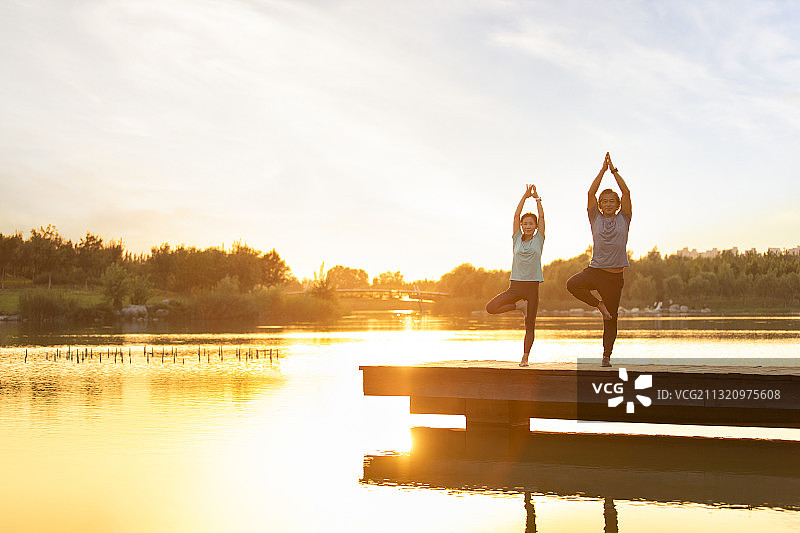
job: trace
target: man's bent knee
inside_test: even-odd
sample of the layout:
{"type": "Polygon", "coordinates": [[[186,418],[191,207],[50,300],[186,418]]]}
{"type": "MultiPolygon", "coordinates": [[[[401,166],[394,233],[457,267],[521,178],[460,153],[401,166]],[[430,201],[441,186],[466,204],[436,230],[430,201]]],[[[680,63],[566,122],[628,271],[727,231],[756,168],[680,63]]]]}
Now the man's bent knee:
{"type": "Polygon", "coordinates": [[[577,283],[574,279],[574,277],[571,278],[566,281],[566,288],[569,292],[574,294],[574,292],[577,287],[577,283]]]}

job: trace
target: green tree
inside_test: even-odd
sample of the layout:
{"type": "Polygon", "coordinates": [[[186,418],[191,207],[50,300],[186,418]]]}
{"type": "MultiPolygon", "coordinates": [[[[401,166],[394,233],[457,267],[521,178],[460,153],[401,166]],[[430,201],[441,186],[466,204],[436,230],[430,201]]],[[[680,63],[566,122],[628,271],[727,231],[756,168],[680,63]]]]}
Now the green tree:
{"type": "Polygon", "coordinates": [[[149,273],[152,280],[157,287],[163,290],[169,290],[174,275],[175,263],[170,244],[164,243],[157,247],[152,247],[147,263],[149,273]]]}
{"type": "Polygon", "coordinates": [[[55,226],[49,224],[36,229],[31,229],[31,238],[27,241],[28,255],[33,273],[34,282],[39,274],[47,274],[48,282],[48,289],[52,287],[52,279],[53,273],[63,266],[67,246],[72,247],[71,243],[66,244],[55,226]]]}
{"type": "Polygon", "coordinates": [[[788,272],[777,278],[778,292],[782,297],[784,303],[784,307],[789,307],[797,297],[800,290],[800,275],[796,272],[788,272]]]}
{"type": "Polygon", "coordinates": [[[89,279],[96,279],[100,277],[108,264],[106,259],[105,246],[102,238],[91,233],[87,232],[86,234],[76,246],[76,257],[79,268],[83,275],[85,288],[88,288],[88,283],[89,279]]]}
{"type": "Polygon", "coordinates": [[[20,233],[15,233],[12,235],[4,235],[0,232],[0,267],[3,271],[0,275],[0,289],[5,289],[5,282],[7,269],[16,262],[20,248],[24,239],[20,233]]]}
{"type": "Polygon", "coordinates": [[[261,256],[262,272],[261,283],[268,287],[279,285],[285,285],[292,279],[291,272],[285,262],[273,248],[270,252],[265,253],[261,256]]]}
{"type": "Polygon", "coordinates": [[[324,269],[324,261],[320,267],[318,275],[315,271],[314,278],[308,292],[313,296],[325,300],[336,300],[336,288],[332,283],[329,276],[326,273],[324,269]]]}
{"type": "Polygon", "coordinates": [[[332,284],[337,288],[348,289],[365,288],[369,288],[369,278],[367,272],[362,269],[351,268],[337,265],[328,270],[327,276],[332,284]]]}
{"type": "Polygon", "coordinates": [[[685,285],[682,278],[679,274],[674,274],[664,279],[664,293],[667,300],[678,301],[683,296],[685,285]]]}
{"type": "Polygon", "coordinates": [[[130,279],[128,273],[123,267],[116,263],[107,267],[101,278],[101,283],[104,295],[107,301],[116,311],[122,307],[124,300],[130,291],[130,279]]]}
{"type": "Polygon", "coordinates": [[[656,285],[652,277],[643,275],[636,275],[632,281],[627,291],[626,298],[632,302],[639,305],[646,305],[654,302],[656,295],[656,285]]]}
{"type": "Polygon", "coordinates": [[[372,284],[374,288],[395,289],[400,289],[405,288],[405,283],[403,279],[403,276],[399,271],[395,272],[387,271],[374,278],[372,284]]]}
{"type": "Polygon", "coordinates": [[[708,297],[712,290],[712,285],[708,278],[701,273],[692,277],[686,285],[685,292],[695,300],[695,307],[699,307],[700,300],[708,297]]]}
{"type": "Polygon", "coordinates": [[[717,269],[717,275],[720,294],[725,297],[729,297],[734,294],[735,288],[735,282],[736,276],[733,267],[727,262],[722,262],[717,269]]]}
{"type": "Polygon", "coordinates": [[[734,280],[733,285],[733,296],[740,297],[742,298],[742,304],[747,306],[747,296],[753,291],[753,284],[751,278],[742,271],[734,280]]]}
{"type": "Polygon", "coordinates": [[[229,265],[228,274],[238,278],[243,290],[249,291],[259,282],[263,279],[263,265],[260,252],[239,241],[236,241],[229,256],[229,265]]]}
{"type": "Polygon", "coordinates": [[[774,299],[778,295],[780,287],[779,288],[778,278],[774,272],[771,271],[766,273],[757,275],[755,279],[755,288],[758,293],[763,299],[764,306],[768,306],[767,302],[774,299]]]}
{"type": "Polygon", "coordinates": [[[494,270],[488,271],[482,268],[477,268],[468,263],[463,263],[441,277],[439,284],[439,288],[442,292],[446,292],[455,297],[488,299],[502,291],[508,286],[508,271],[494,270]]]}
{"type": "Polygon", "coordinates": [[[152,288],[149,279],[146,275],[136,275],[129,278],[129,285],[130,303],[134,305],[146,305],[151,293],[152,288]]]}

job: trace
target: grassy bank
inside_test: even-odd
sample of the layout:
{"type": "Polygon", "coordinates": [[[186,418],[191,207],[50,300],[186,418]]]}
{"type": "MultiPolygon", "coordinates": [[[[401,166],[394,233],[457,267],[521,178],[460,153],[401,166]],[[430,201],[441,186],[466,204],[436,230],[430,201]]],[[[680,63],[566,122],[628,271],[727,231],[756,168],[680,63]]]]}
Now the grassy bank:
{"type": "MultiPolygon", "coordinates": [[[[336,320],[348,310],[335,300],[323,299],[304,294],[286,295],[281,288],[258,288],[244,293],[234,286],[221,285],[210,291],[200,291],[189,294],[156,293],[151,295],[146,302],[148,317],[168,321],[213,322],[218,321],[256,323],[322,322],[336,320]]],[[[110,323],[122,319],[100,289],[81,290],[72,288],[57,287],[52,289],[36,288],[21,288],[0,290],[0,316],[17,315],[21,320],[39,323],[65,322],[70,323],[110,323]]]]}

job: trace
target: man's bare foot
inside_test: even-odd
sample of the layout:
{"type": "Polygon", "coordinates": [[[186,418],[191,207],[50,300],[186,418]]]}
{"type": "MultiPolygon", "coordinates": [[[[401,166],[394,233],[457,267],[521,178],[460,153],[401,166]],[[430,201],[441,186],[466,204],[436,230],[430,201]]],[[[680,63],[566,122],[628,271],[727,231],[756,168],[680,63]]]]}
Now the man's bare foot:
{"type": "Polygon", "coordinates": [[[597,307],[604,319],[605,320],[612,320],[612,316],[605,305],[603,301],[600,301],[597,307]]]}
{"type": "Polygon", "coordinates": [[[520,367],[524,367],[528,366],[528,354],[524,354],[520,363],[519,364],[520,367]]]}

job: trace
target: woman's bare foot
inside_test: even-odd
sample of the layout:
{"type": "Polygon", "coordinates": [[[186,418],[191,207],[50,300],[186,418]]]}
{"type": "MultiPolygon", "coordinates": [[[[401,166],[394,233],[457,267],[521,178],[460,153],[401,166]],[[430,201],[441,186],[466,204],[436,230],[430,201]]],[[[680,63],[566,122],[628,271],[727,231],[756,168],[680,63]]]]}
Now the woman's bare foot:
{"type": "Polygon", "coordinates": [[[605,305],[603,301],[600,301],[597,307],[604,319],[605,320],[612,320],[612,316],[605,305]]]}
{"type": "Polygon", "coordinates": [[[521,361],[519,364],[520,367],[524,367],[528,366],[528,359],[529,355],[524,353],[521,361]]]}

